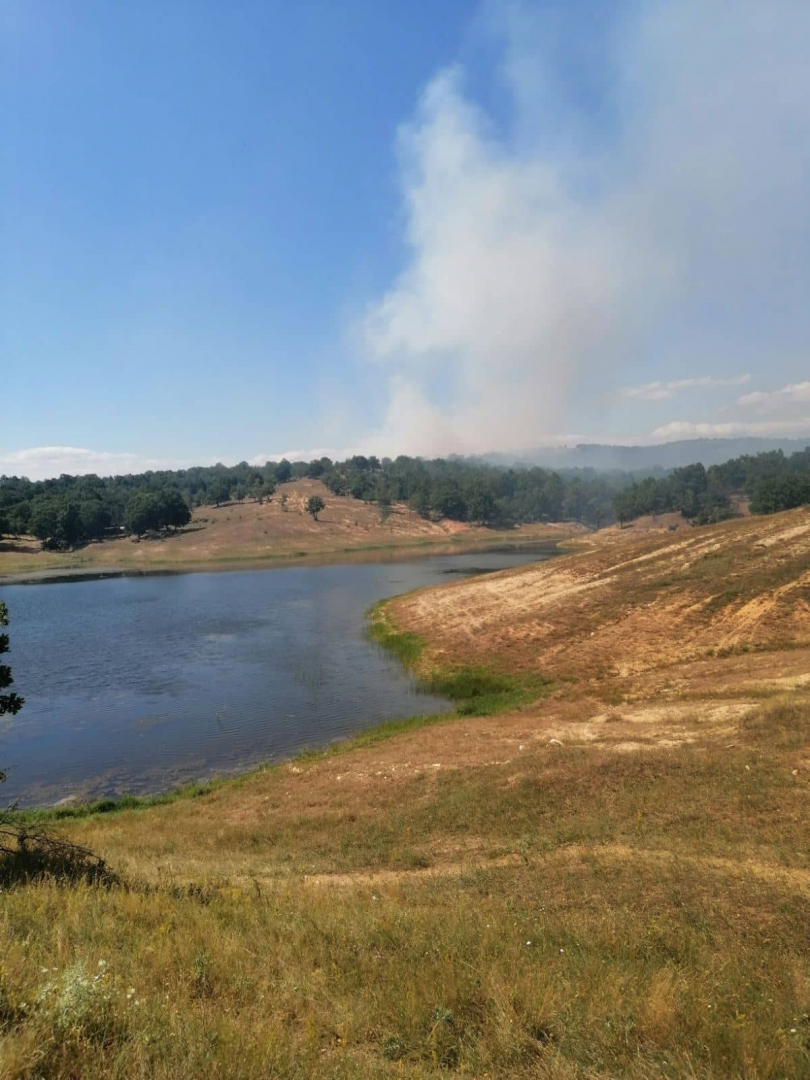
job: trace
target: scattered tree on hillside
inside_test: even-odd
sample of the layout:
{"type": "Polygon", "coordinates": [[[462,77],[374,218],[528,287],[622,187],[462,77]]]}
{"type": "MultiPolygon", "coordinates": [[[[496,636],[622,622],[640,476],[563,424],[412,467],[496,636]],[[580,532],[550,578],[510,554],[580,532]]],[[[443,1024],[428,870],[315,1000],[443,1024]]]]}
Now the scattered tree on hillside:
{"type": "Polygon", "coordinates": [[[306,506],[306,511],[312,516],[314,521],[317,521],[319,513],[325,509],[325,504],[323,499],[317,495],[309,496],[306,506]]]}
{"type": "Polygon", "coordinates": [[[384,524],[392,514],[393,510],[391,499],[386,495],[381,495],[377,501],[379,511],[380,521],[384,524]]]}
{"type": "Polygon", "coordinates": [[[282,512],[287,512],[288,508],[288,496],[286,492],[282,492],[280,499],[280,504],[282,512]]]}
{"type": "Polygon", "coordinates": [[[162,493],[160,497],[160,512],[161,524],[174,529],[182,528],[191,521],[191,511],[178,491],[168,491],[162,493]]]}

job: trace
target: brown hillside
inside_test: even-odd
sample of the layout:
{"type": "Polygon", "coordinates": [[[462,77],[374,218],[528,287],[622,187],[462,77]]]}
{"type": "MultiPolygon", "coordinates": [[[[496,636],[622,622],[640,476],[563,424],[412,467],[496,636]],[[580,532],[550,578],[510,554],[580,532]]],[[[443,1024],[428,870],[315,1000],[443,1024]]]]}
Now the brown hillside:
{"type": "MultiPolygon", "coordinates": [[[[39,542],[31,540],[0,542],[0,576],[51,570],[87,571],[117,568],[125,569],[200,568],[205,565],[228,564],[307,556],[322,556],[373,548],[458,544],[474,546],[485,544],[504,535],[490,529],[453,521],[428,522],[402,504],[395,505],[388,520],[382,523],[377,506],[349,497],[334,497],[320,481],[305,479],[280,486],[271,500],[260,505],[252,501],[196,509],[189,527],[176,534],[140,542],[129,536],[102,541],[70,553],[41,552],[39,542]],[[327,505],[316,523],[305,510],[309,496],[319,494],[327,505]],[[281,495],[287,495],[287,511],[282,510],[281,495]]],[[[509,535],[522,542],[546,538],[557,539],[583,530],[577,525],[528,526],[509,535]]]]}
{"type": "Polygon", "coordinates": [[[510,671],[534,670],[588,677],[629,676],[715,656],[806,646],[810,641],[810,510],[803,509],[769,517],[751,517],[714,526],[660,534],[608,529],[580,542],[581,550],[551,562],[416,593],[393,602],[389,612],[398,626],[426,636],[431,656],[452,662],[492,664],[510,671]]]}

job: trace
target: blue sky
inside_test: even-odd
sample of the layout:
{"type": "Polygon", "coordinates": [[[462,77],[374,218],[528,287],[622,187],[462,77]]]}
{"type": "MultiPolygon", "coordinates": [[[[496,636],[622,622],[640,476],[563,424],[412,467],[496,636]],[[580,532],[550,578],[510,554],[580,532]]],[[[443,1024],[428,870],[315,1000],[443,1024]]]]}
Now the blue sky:
{"type": "Polygon", "coordinates": [[[767,7],[743,0],[731,18],[720,3],[627,4],[345,0],[334,2],[91,2],[8,0],[2,7],[0,98],[4,123],[0,195],[0,375],[3,403],[0,472],[45,473],[258,458],[287,451],[373,449],[380,453],[504,450],[581,437],[644,441],[694,434],[810,434],[806,302],[808,278],[806,54],[810,15],[790,0],[767,7]]]}

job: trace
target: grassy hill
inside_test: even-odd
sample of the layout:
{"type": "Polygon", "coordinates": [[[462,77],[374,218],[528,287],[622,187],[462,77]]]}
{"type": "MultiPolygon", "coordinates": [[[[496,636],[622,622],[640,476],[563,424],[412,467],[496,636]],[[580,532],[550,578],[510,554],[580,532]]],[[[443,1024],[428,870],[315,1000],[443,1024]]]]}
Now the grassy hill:
{"type": "Polygon", "coordinates": [[[451,584],[392,601],[374,612],[375,634],[431,680],[459,696],[459,714],[439,720],[420,719],[359,737],[354,743],[153,806],[94,813],[65,810],[53,827],[105,856],[120,880],[99,885],[64,879],[20,880],[20,860],[6,860],[0,904],[0,1075],[7,1077],[541,1077],[552,1080],[805,1078],[810,1072],[810,595],[810,512],[797,512],[657,535],[606,529],[555,562],[451,584]]]}
{"type": "Polygon", "coordinates": [[[395,505],[389,518],[382,522],[378,507],[349,496],[334,497],[320,481],[305,479],[280,486],[271,501],[235,503],[196,509],[188,527],[160,538],[140,540],[127,536],[92,543],[74,552],[43,552],[40,543],[32,539],[0,541],[0,579],[41,573],[211,568],[293,559],[331,557],[387,548],[418,549],[428,546],[482,546],[507,536],[512,540],[555,539],[583,530],[577,525],[549,525],[529,526],[503,534],[491,529],[453,521],[427,521],[403,505],[395,505]],[[320,495],[327,505],[316,522],[306,511],[306,502],[311,495],[320,495]],[[281,495],[287,495],[286,507],[282,507],[281,495]]]}

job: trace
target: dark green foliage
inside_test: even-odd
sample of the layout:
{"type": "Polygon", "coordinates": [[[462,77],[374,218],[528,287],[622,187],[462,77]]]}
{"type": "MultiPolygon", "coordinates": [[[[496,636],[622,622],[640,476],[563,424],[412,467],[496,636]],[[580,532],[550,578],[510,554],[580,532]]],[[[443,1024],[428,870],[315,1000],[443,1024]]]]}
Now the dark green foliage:
{"type": "Polygon", "coordinates": [[[228,501],[231,497],[232,483],[229,478],[223,475],[216,475],[209,483],[206,490],[207,502],[216,506],[228,501]]]}
{"type": "Polygon", "coordinates": [[[665,472],[598,472],[591,468],[552,470],[536,467],[505,468],[474,459],[425,459],[400,456],[395,459],[356,455],[340,463],[324,457],[308,462],[267,462],[263,465],[212,466],[111,477],[67,476],[34,483],[26,478],[0,476],[0,535],[33,534],[49,547],[64,549],[119,533],[124,526],[139,534],[163,528],[182,528],[190,519],[190,508],[247,498],[260,502],[272,495],[277,484],[296,477],[319,478],[334,496],[352,496],[378,505],[384,518],[394,503],[404,503],[421,516],[496,525],[573,520],[597,527],[647,514],[678,510],[695,523],[715,522],[736,513],[735,499],[748,496],[754,513],[769,513],[810,502],[810,448],[787,457],[780,451],[745,456],[705,469],[700,463],[665,472]]]}
{"type": "Polygon", "coordinates": [[[190,521],[191,514],[189,509],[179,492],[173,491],[152,492],[142,491],[135,493],[127,502],[124,514],[124,525],[128,531],[140,536],[147,532],[170,527],[176,529],[185,525],[190,521]]]}
{"type": "Polygon", "coordinates": [[[309,496],[306,507],[307,513],[311,514],[314,520],[318,521],[318,515],[325,507],[324,499],[317,495],[309,496]]]}
{"type": "MultiPolygon", "coordinates": [[[[6,692],[13,682],[10,666],[0,663],[0,716],[7,715],[17,715],[24,703],[24,699],[14,692],[6,692]]],[[[5,604],[0,601],[0,627],[5,628],[9,621],[8,612],[5,604]]],[[[6,654],[9,650],[9,638],[7,634],[0,632],[0,655],[6,654]]],[[[0,779],[4,778],[0,772],[0,779]]]]}
{"type": "Polygon", "coordinates": [[[676,469],[668,476],[661,478],[649,477],[626,488],[613,497],[614,509],[619,521],[628,521],[645,514],[681,511],[686,518],[700,524],[718,521],[734,515],[733,497],[750,497],[750,508],[753,513],[772,513],[810,503],[810,448],[787,457],[780,451],[744,456],[706,469],[699,464],[676,469]]]}
{"type": "Polygon", "coordinates": [[[750,508],[753,513],[766,514],[793,508],[810,503],[810,471],[802,473],[789,473],[781,476],[758,480],[751,498],[750,508]]]}

